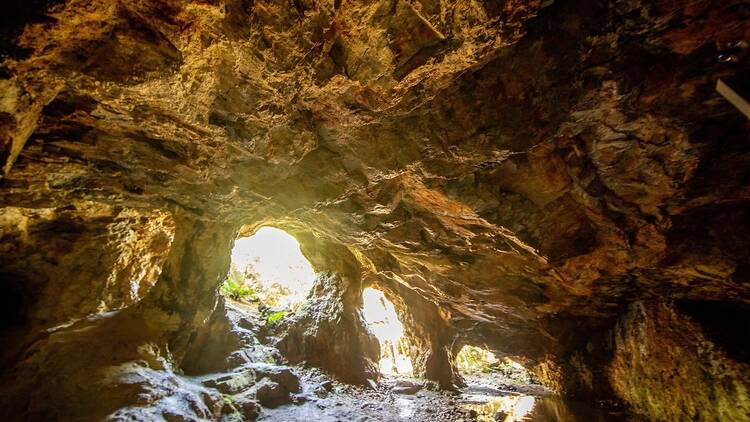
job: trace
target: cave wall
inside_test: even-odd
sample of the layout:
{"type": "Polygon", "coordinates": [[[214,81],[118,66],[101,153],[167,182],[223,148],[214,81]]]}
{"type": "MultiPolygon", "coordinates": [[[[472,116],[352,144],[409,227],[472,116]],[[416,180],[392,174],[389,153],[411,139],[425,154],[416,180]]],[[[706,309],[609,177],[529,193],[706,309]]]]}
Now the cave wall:
{"type": "MultiPolygon", "coordinates": [[[[218,304],[217,290],[229,267],[229,254],[237,227],[230,224],[210,224],[176,213],[171,218],[174,237],[163,261],[160,272],[154,274],[153,286],[140,301],[117,311],[99,313],[47,331],[26,348],[23,359],[5,370],[2,385],[2,414],[5,418],[98,420],[108,416],[116,419],[176,417],[197,418],[215,418],[221,413],[222,402],[219,394],[187,383],[177,375],[183,373],[183,362],[187,368],[217,367],[232,350],[195,357],[194,349],[205,350],[202,340],[213,327],[217,312],[224,317],[223,308],[218,304]]],[[[149,244],[144,242],[136,252],[147,253],[149,244]]],[[[231,333],[221,332],[224,337],[231,337],[231,333]]]]}
{"type": "Polygon", "coordinates": [[[3,349],[2,361],[8,363],[38,338],[46,336],[45,331],[89,316],[130,306],[142,299],[156,282],[174,236],[174,223],[168,213],[110,206],[99,203],[79,203],[71,206],[56,208],[29,208],[7,207],[0,209],[0,234],[3,301],[2,334],[9,346],[3,349]]]}
{"type": "Polygon", "coordinates": [[[10,291],[17,290],[27,291],[23,296],[34,297],[33,311],[25,315],[33,324],[43,328],[96,313],[129,306],[144,297],[157,279],[172,240],[174,227],[169,214],[158,212],[142,212],[132,209],[115,208],[102,204],[85,203],[64,208],[39,209],[6,207],[2,209],[1,222],[3,251],[1,265],[7,275],[4,284],[10,291]]]}
{"type": "MultiPolygon", "coordinates": [[[[691,420],[702,421],[727,420],[744,420],[750,415],[750,402],[747,397],[750,386],[750,367],[746,360],[737,360],[734,350],[745,350],[741,340],[731,343],[719,343],[705,330],[698,320],[683,312],[677,307],[661,303],[637,303],[632,305],[614,329],[614,357],[607,367],[607,375],[616,394],[638,410],[655,420],[677,420],[688,416],[691,420]]],[[[735,338],[742,336],[738,331],[746,330],[743,323],[735,318],[746,315],[746,309],[740,314],[728,312],[728,306],[715,310],[722,325],[721,330],[734,331],[735,338]]],[[[707,319],[716,318],[716,315],[703,315],[707,319]]]]}
{"type": "Polygon", "coordinates": [[[135,312],[141,313],[146,323],[150,325],[166,339],[171,355],[171,360],[179,366],[204,332],[212,328],[210,323],[215,314],[222,312],[223,307],[218,296],[218,290],[229,270],[232,245],[239,226],[233,223],[200,221],[188,216],[178,214],[175,218],[175,238],[169,255],[165,261],[157,283],[135,312]]]}
{"type": "Polygon", "coordinates": [[[746,304],[703,301],[666,302],[656,299],[631,303],[610,327],[588,337],[566,356],[540,363],[534,369],[538,378],[561,391],[565,391],[581,399],[601,397],[613,397],[629,405],[637,412],[655,421],[691,420],[704,421],[746,419],[748,414],[748,373],[746,328],[744,323],[747,310],[746,304]]]}

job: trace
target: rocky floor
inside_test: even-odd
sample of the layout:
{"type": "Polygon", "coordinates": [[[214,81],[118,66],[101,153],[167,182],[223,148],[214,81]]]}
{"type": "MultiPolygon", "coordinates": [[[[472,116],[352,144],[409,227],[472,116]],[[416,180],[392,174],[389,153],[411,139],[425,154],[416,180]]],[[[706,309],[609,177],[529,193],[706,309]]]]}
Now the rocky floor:
{"type": "MultiPolygon", "coordinates": [[[[339,383],[317,369],[284,366],[276,350],[253,336],[254,344],[236,353],[245,360],[230,372],[193,378],[193,381],[220,392],[225,401],[223,422],[257,419],[263,421],[339,421],[343,422],[356,421],[501,421],[505,422],[528,421],[544,422],[549,421],[635,421],[624,413],[593,404],[564,401],[539,385],[525,383],[499,372],[465,377],[467,385],[459,391],[441,391],[432,383],[414,378],[385,376],[367,386],[357,386],[339,383]]],[[[263,319],[256,306],[231,301],[228,305],[230,318],[240,327],[257,327],[263,324],[263,319]]]]}
{"type": "Polygon", "coordinates": [[[566,402],[535,385],[520,385],[513,389],[504,388],[491,377],[483,379],[471,379],[466,387],[459,392],[448,392],[436,391],[418,380],[383,378],[375,389],[322,382],[329,388],[321,388],[313,373],[303,380],[303,391],[295,399],[296,403],[263,410],[259,420],[270,421],[453,421],[501,421],[505,422],[528,421],[540,422],[557,421],[625,421],[636,420],[620,412],[606,409],[587,403],[566,402]]]}

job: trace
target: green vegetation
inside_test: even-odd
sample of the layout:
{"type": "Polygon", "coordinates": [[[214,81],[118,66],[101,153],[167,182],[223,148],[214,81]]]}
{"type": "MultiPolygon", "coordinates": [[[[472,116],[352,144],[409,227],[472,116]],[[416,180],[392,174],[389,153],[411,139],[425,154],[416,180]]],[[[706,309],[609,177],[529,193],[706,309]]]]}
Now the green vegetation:
{"type": "Polygon", "coordinates": [[[246,284],[246,280],[244,275],[238,271],[236,267],[232,264],[230,271],[225,281],[221,287],[221,293],[226,296],[236,301],[257,300],[257,294],[256,290],[246,284]]]}
{"type": "Polygon", "coordinates": [[[265,305],[273,308],[280,305],[281,299],[291,294],[291,290],[278,282],[270,283],[265,283],[261,282],[260,277],[252,265],[247,266],[244,273],[239,271],[233,262],[228,275],[221,288],[221,293],[230,298],[237,301],[260,301],[265,305]]]}
{"type": "Polygon", "coordinates": [[[226,394],[222,394],[222,399],[223,403],[231,409],[231,413],[236,417],[237,417],[241,418],[241,414],[237,408],[234,400],[232,396],[226,394]]]}
{"type": "Polygon", "coordinates": [[[499,375],[505,383],[516,384],[522,384],[536,382],[533,377],[523,366],[508,358],[498,359],[489,351],[478,347],[466,345],[462,348],[455,358],[457,367],[462,374],[467,375],[475,375],[491,373],[499,375]]]}
{"type": "Polygon", "coordinates": [[[462,348],[456,356],[456,364],[460,372],[468,374],[491,373],[493,369],[493,365],[497,363],[497,360],[491,352],[481,348],[467,345],[462,348]]]}
{"type": "Polygon", "coordinates": [[[286,316],[286,311],[280,311],[273,312],[267,316],[267,324],[271,325],[275,324],[286,316]]]}

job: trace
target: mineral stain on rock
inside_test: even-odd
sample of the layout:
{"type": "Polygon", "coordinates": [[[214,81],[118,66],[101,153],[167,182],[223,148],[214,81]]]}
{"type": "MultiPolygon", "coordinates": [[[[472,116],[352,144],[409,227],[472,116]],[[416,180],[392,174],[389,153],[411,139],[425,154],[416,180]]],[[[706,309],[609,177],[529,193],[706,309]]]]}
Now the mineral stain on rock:
{"type": "Polygon", "coordinates": [[[750,371],[746,324],[750,302],[750,187],[750,120],[715,90],[719,79],[749,101],[750,5],[742,0],[653,1],[323,0],[110,1],[96,0],[12,1],[0,5],[0,254],[0,417],[4,420],[504,420],[750,421],[750,371]],[[282,310],[248,295],[226,296],[233,244],[266,226],[294,236],[316,275],[304,302],[282,310]],[[380,374],[378,363],[385,353],[363,318],[363,290],[382,291],[403,326],[403,351],[414,368],[410,377],[380,374]],[[478,378],[462,374],[457,359],[464,346],[480,347],[519,364],[533,377],[519,383],[494,369],[478,378]]]}

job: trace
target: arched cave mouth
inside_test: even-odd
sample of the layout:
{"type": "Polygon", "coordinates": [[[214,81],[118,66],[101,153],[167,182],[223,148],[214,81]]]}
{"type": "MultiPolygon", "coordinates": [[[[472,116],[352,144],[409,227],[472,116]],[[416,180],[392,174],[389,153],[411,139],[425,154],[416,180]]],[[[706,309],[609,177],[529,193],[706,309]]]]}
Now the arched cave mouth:
{"type": "Polygon", "coordinates": [[[549,398],[550,394],[523,365],[508,357],[499,357],[485,347],[466,344],[461,347],[454,357],[455,365],[466,386],[461,393],[467,408],[476,412],[478,421],[490,421],[513,422],[526,420],[535,411],[534,417],[554,417],[544,407],[555,406],[555,400],[549,398]]]}
{"type": "Polygon", "coordinates": [[[383,292],[371,287],[363,289],[363,312],[364,320],[369,331],[377,338],[380,345],[380,359],[378,363],[380,374],[388,376],[413,376],[413,370],[411,358],[411,344],[404,331],[404,327],[398,317],[394,304],[386,298],[383,292]]]}
{"type": "Polygon", "coordinates": [[[230,269],[220,289],[220,293],[235,304],[257,304],[261,309],[275,311],[269,315],[269,322],[273,323],[287,312],[294,311],[304,302],[313,286],[316,276],[312,265],[302,253],[299,243],[293,236],[281,229],[269,226],[262,226],[252,235],[236,239],[232,247],[230,269]]]}
{"type": "Polygon", "coordinates": [[[521,364],[507,357],[499,358],[492,352],[486,348],[470,345],[463,345],[455,357],[455,363],[460,375],[465,378],[470,377],[484,378],[491,377],[497,377],[502,383],[509,384],[524,384],[533,383],[535,380],[532,374],[521,364]]]}

